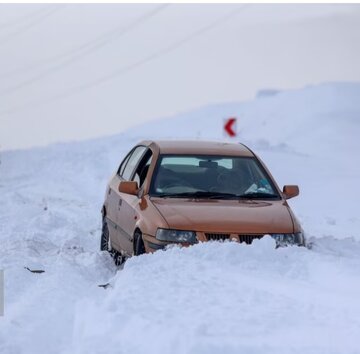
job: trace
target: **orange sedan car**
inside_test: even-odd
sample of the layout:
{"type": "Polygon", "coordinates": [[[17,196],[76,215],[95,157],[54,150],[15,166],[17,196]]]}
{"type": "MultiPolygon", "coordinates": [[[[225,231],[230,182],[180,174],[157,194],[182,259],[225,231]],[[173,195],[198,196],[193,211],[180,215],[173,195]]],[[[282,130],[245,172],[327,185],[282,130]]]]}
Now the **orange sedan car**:
{"type": "Polygon", "coordinates": [[[102,212],[102,221],[101,250],[110,251],[118,265],[129,256],[162,249],[171,244],[191,245],[199,242],[233,240],[247,244],[268,234],[275,238],[277,246],[288,245],[305,245],[305,239],[300,225],[290,208],[286,200],[299,194],[298,186],[288,185],[281,191],[262,161],[247,147],[242,144],[198,141],[143,141],[134,147],[124,159],[108,184],[102,212]]]}

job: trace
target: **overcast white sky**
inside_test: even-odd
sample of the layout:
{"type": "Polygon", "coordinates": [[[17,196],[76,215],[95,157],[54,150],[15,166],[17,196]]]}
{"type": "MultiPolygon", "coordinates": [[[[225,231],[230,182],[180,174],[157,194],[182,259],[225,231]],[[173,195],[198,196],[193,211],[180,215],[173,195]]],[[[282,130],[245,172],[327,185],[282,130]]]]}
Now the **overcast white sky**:
{"type": "Polygon", "coordinates": [[[120,132],[141,122],[173,114],[211,103],[227,101],[240,101],[253,98],[259,89],[268,88],[288,89],[330,81],[360,81],[360,5],[178,5],[132,5],[116,4],[12,5],[0,4],[0,149],[23,148],[62,141],[85,139],[120,132]]]}

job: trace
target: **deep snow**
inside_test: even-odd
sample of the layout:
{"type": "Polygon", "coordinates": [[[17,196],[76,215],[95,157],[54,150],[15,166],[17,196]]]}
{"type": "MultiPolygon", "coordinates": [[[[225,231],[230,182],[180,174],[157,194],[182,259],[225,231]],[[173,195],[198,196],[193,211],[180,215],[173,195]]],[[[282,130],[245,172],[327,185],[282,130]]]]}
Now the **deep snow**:
{"type": "Polygon", "coordinates": [[[1,153],[0,176],[0,269],[5,269],[5,316],[0,318],[0,353],[220,353],[360,353],[360,239],[358,210],[360,171],[357,154],[360,150],[360,84],[337,84],[333,83],[285,92],[263,92],[251,102],[218,104],[157,121],[115,136],[79,143],[60,144],[23,151],[10,151],[1,153]],[[290,202],[313,245],[311,250],[298,247],[275,250],[272,239],[257,240],[251,247],[234,243],[207,243],[184,249],[176,248],[130,259],[119,272],[107,254],[99,252],[100,210],[107,179],[130,147],[143,138],[176,138],[223,139],[222,130],[223,118],[238,116],[239,140],[253,148],[267,164],[279,184],[300,184],[301,195],[290,202]],[[46,270],[41,274],[33,274],[23,267],[46,270]],[[97,286],[109,282],[107,289],[97,286]]]}

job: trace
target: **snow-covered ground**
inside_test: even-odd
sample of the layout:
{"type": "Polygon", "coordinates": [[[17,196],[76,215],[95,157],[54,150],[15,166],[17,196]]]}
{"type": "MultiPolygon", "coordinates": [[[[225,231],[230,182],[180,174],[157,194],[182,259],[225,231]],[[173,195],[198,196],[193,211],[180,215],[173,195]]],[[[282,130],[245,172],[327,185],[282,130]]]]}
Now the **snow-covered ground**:
{"type": "Polygon", "coordinates": [[[23,151],[8,151],[0,154],[0,269],[5,269],[5,316],[0,318],[0,353],[45,353],[255,353],[360,353],[360,219],[358,204],[360,197],[360,168],[359,164],[360,136],[360,84],[337,84],[333,83],[285,92],[263,91],[257,98],[250,102],[217,104],[147,124],[115,136],[79,143],[60,144],[23,151]],[[224,139],[222,129],[223,119],[230,116],[238,116],[239,140],[253,148],[267,164],[279,184],[300,184],[301,195],[290,202],[313,245],[311,250],[296,247],[275,250],[272,239],[256,240],[251,247],[234,243],[206,243],[183,249],[175,248],[130,259],[121,271],[117,269],[107,254],[99,252],[100,212],[106,181],[128,149],[139,140],[146,138],[169,138],[224,139]],[[25,268],[46,270],[41,274],[31,273],[25,268]],[[97,285],[111,283],[106,289],[97,285]]]}

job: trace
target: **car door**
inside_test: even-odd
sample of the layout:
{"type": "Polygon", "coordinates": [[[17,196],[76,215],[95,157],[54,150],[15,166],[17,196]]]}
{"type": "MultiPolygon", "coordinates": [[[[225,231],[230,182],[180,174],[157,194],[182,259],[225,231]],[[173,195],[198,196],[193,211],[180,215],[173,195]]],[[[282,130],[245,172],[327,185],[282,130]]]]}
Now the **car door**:
{"type": "MultiPolygon", "coordinates": [[[[119,193],[122,200],[121,211],[118,215],[118,222],[122,228],[124,240],[122,242],[124,249],[128,254],[132,254],[133,250],[133,236],[138,217],[137,213],[137,209],[141,200],[136,194],[136,196],[124,193],[119,193]]],[[[131,180],[137,182],[140,190],[143,186],[147,176],[148,171],[152,158],[152,151],[149,149],[147,149],[141,158],[136,167],[132,173],[131,180]]]]}
{"type": "Polygon", "coordinates": [[[108,227],[112,246],[119,250],[120,250],[120,238],[119,231],[117,225],[117,215],[119,211],[119,196],[118,187],[121,180],[121,176],[125,168],[127,163],[131,156],[134,150],[131,150],[124,159],[121,164],[117,172],[111,179],[109,183],[109,187],[107,191],[106,201],[107,207],[106,212],[107,223],[108,227]]]}
{"type": "MultiPolygon", "coordinates": [[[[117,187],[116,192],[116,215],[117,241],[122,251],[123,251],[129,255],[131,255],[133,251],[133,240],[132,240],[134,228],[136,222],[135,217],[135,209],[140,199],[136,196],[124,193],[120,193],[117,187]]],[[[123,170],[119,175],[119,181],[130,181],[134,175],[138,165],[147,150],[147,146],[138,146],[134,148],[123,170]]]]}

